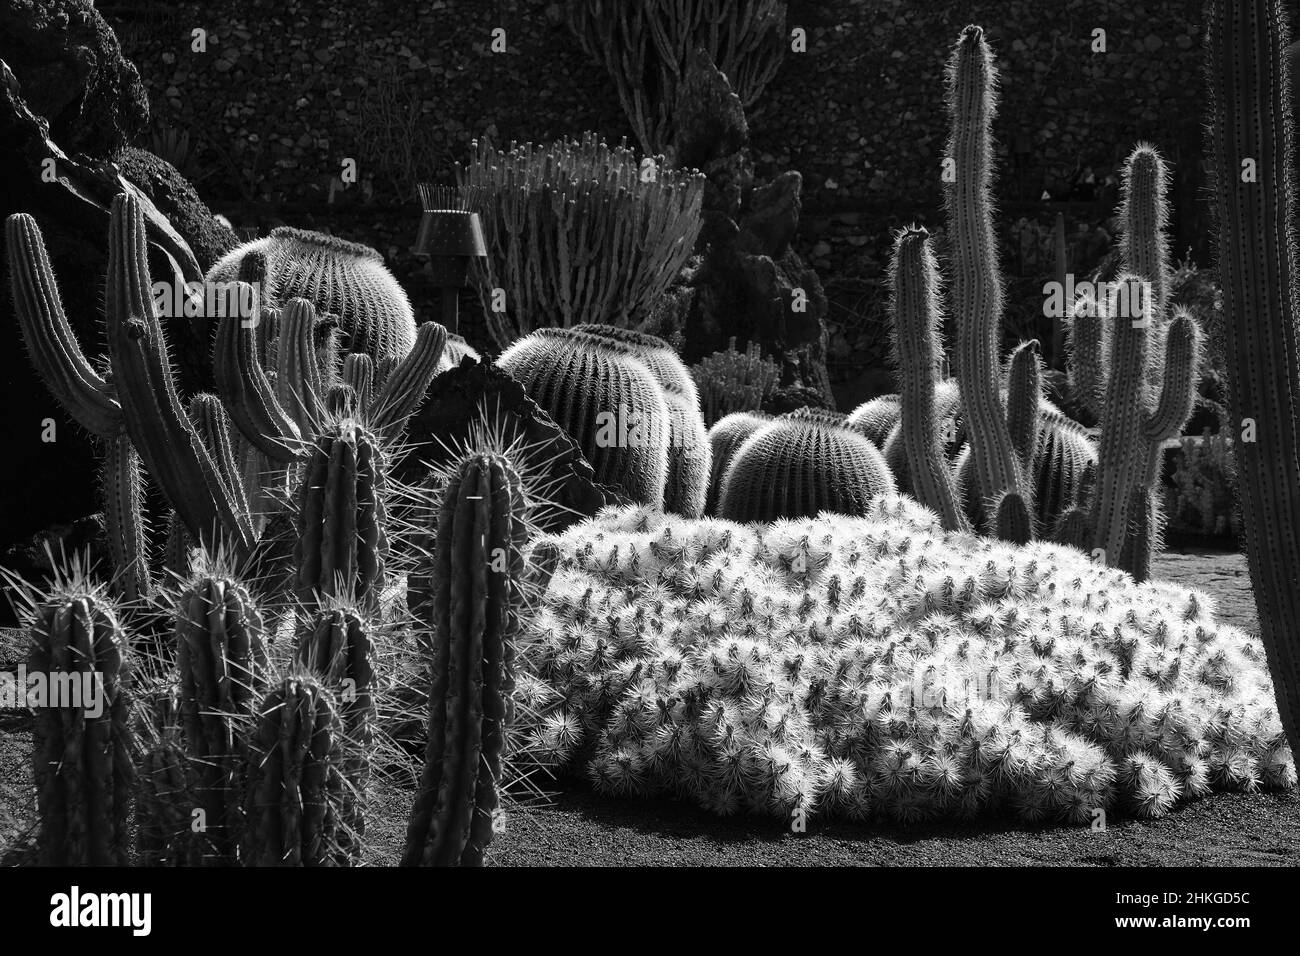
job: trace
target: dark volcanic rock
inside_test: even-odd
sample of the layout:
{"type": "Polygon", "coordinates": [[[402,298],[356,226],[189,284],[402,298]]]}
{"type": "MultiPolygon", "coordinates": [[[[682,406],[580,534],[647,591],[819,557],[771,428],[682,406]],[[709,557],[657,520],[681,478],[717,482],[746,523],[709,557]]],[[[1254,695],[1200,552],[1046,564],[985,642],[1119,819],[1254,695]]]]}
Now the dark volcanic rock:
{"type": "Polygon", "coordinates": [[[191,248],[201,268],[205,273],[227,252],[237,244],[238,240],[232,229],[217,220],[189,181],[168,162],[146,150],[127,146],[115,158],[123,176],[149,197],[191,248]]]}

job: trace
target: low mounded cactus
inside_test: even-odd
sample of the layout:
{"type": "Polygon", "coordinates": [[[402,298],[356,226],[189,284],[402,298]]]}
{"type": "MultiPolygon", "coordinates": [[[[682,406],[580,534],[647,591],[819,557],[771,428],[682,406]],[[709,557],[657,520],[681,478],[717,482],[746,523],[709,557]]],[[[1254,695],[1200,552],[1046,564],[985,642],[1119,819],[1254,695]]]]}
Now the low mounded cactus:
{"type": "Polygon", "coordinates": [[[809,517],[825,510],[851,515],[863,515],[872,499],[897,489],[880,451],[867,438],[845,425],[843,415],[806,408],[780,417],[752,433],[734,453],[722,481],[717,512],[720,517],[735,521],[772,521],[781,518],[809,517]]]}
{"type": "Polygon", "coordinates": [[[116,611],[102,590],[86,585],[76,569],[68,579],[57,581],[51,593],[35,603],[30,627],[29,675],[41,675],[45,678],[46,698],[35,702],[33,759],[39,827],[36,840],[40,864],[51,866],[120,866],[128,864],[130,843],[128,825],[132,800],[134,739],[129,723],[128,674],[126,668],[127,639],[116,611]]]}
{"type": "Polygon", "coordinates": [[[669,472],[670,412],[661,385],[633,350],[600,336],[574,329],[542,329],[512,344],[495,363],[521,383],[528,394],[576,442],[593,468],[597,482],[620,486],[630,499],[647,504],[662,505],[669,472]]]}
{"type": "Polygon", "coordinates": [[[495,828],[501,763],[512,713],[514,643],[523,567],[521,549],[527,537],[521,481],[506,459],[496,454],[476,454],[465,459],[451,478],[440,508],[431,566],[431,597],[422,607],[433,635],[426,762],[409,822],[402,866],[480,865],[495,828]]]}
{"type": "Polygon", "coordinates": [[[617,508],[534,545],[560,554],[521,636],[519,691],[534,702],[524,725],[529,753],[587,773],[599,792],[612,796],[677,796],[721,815],[744,810],[788,818],[794,811],[903,821],[1015,811],[1023,820],[1090,822],[1095,809],[1118,805],[1150,818],[1212,790],[1291,787],[1297,781],[1259,640],[1216,619],[1210,595],[1169,584],[1140,584],[1070,548],[1039,542],[1024,546],[943,530],[937,515],[900,496],[881,495],[857,518],[836,514],[757,525],[675,519],[644,508],[617,508]]]}
{"type": "Polygon", "coordinates": [[[243,244],[229,252],[208,271],[206,282],[237,282],[243,261],[256,253],[265,257],[265,290],[275,303],[299,297],[311,303],[317,310],[337,316],[347,340],[347,351],[366,354],[377,362],[403,359],[412,349],[417,331],[409,298],[375,249],[322,233],[289,227],[278,227],[266,237],[243,244]]]}
{"type": "Polygon", "coordinates": [[[716,515],[726,472],[736,452],[750,436],[773,421],[773,417],[760,412],[734,412],[718,420],[707,432],[711,448],[711,471],[705,512],[710,515],[716,515]]]}

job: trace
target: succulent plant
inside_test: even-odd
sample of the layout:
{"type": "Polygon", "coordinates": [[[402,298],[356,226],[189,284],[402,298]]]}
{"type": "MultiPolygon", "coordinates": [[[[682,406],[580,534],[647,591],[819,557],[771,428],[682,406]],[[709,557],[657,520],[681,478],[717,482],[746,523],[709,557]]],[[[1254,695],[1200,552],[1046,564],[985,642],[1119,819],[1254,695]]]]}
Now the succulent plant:
{"type": "Polygon", "coordinates": [[[750,436],[774,420],[771,416],[758,412],[734,412],[718,420],[708,431],[708,438],[711,448],[711,471],[705,512],[710,515],[716,514],[721,494],[723,480],[736,452],[750,436]]]}
{"type": "Polygon", "coordinates": [[[246,866],[321,866],[346,865],[351,859],[339,846],[342,834],[341,809],[345,787],[342,769],[342,727],[335,702],[328,689],[313,676],[292,674],[270,688],[257,707],[254,727],[249,739],[245,809],[247,820],[242,856],[246,866]]]}
{"type": "Polygon", "coordinates": [[[439,513],[430,574],[432,597],[424,606],[432,634],[428,737],[425,766],[408,826],[402,866],[480,865],[495,830],[502,757],[512,713],[514,643],[523,568],[522,546],[526,540],[525,507],[520,479],[506,459],[497,454],[478,454],[465,458],[447,486],[439,513]]]}
{"type": "Polygon", "coordinates": [[[604,337],[571,329],[541,329],[511,345],[497,360],[496,364],[520,382],[529,396],[572,437],[594,469],[596,481],[620,486],[632,500],[662,506],[668,475],[670,415],[664,392],[652,373],[630,348],[620,347],[604,337]]]}
{"type": "Polygon", "coordinates": [[[127,640],[115,608],[105,594],[76,574],[57,582],[51,593],[35,604],[30,629],[29,674],[44,676],[45,697],[35,707],[33,759],[39,827],[35,841],[42,866],[120,866],[128,864],[134,740],[128,718],[127,640]]]}
{"type": "Polygon", "coordinates": [[[780,376],[780,367],[776,363],[762,356],[758,342],[750,342],[743,353],[736,350],[736,341],[733,336],[726,350],[712,353],[690,368],[702,400],[702,409],[705,422],[711,427],[727,416],[739,412],[759,412],[770,395],[777,387],[780,376]]]}
{"type": "Polygon", "coordinates": [[[1300,424],[1296,397],[1300,392],[1300,361],[1296,347],[1295,140],[1293,91],[1297,82],[1286,54],[1291,38],[1289,18],[1280,0],[1215,0],[1208,10],[1207,74],[1210,97],[1207,151],[1215,183],[1219,268],[1223,284],[1226,350],[1232,418],[1242,430],[1253,425],[1253,439],[1236,445],[1239,495],[1245,546],[1262,635],[1283,724],[1293,749],[1300,747],[1300,664],[1295,628],[1300,612],[1296,575],[1300,560],[1300,424]],[[1250,180],[1242,174],[1244,158],[1256,159],[1258,178],[1250,180]]]}
{"type": "Polygon", "coordinates": [[[861,432],[879,447],[883,448],[891,432],[897,425],[901,416],[901,400],[898,394],[877,397],[862,404],[848,415],[847,423],[861,432]]]}
{"type": "Polygon", "coordinates": [[[781,416],[749,436],[733,455],[722,482],[717,515],[731,521],[772,521],[782,518],[810,517],[824,510],[851,515],[861,515],[875,496],[895,492],[895,483],[879,450],[868,439],[845,425],[845,418],[835,413],[808,409],[781,416]]]}
{"type": "Polygon", "coordinates": [[[238,281],[241,266],[247,258],[258,253],[264,257],[266,292],[275,303],[301,297],[318,310],[338,317],[349,352],[366,354],[377,362],[404,359],[415,343],[416,329],[410,300],[375,249],[322,233],[289,227],[278,227],[266,237],[245,243],[230,251],[210,269],[205,279],[209,283],[231,283],[238,281]]]}

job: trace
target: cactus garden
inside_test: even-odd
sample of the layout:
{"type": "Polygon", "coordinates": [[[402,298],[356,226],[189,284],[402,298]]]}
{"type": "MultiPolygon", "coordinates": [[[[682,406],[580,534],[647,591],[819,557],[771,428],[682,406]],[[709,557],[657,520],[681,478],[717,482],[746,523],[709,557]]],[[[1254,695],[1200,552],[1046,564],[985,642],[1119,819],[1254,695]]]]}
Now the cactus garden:
{"type": "Polygon", "coordinates": [[[0,320],[12,479],[0,491],[0,866],[211,868],[648,864],[1294,864],[1299,838],[1300,379],[1295,10],[1281,0],[1159,0],[1147,38],[1077,18],[1024,35],[998,4],[894,1],[871,31],[863,14],[764,0],[568,0],[509,15],[450,0],[381,36],[324,0],[275,10],[275,38],[252,31],[238,5],[53,3],[62,21],[0,0],[18,39],[0,38],[6,165],[0,320]],[[1196,87],[1188,117],[1126,110],[1107,59],[1158,54],[1168,44],[1172,83],[1196,87]],[[850,89],[834,67],[795,119],[781,89],[810,81],[840,32],[859,30],[850,89]],[[67,47],[101,57],[99,73],[81,71],[80,110],[51,98],[49,69],[67,47]],[[835,118],[845,96],[864,102],[911,160],[835,118]],[[1073,98],[1072,57],[1102,91],[1084,119],[1052,111],[1073,98]],[[495,95],[511,56],[538,58],[538,88],[495,95]],[[451,22],[479,37],[471,55],[414,41],[451,22]],[[816,145],[790,151],[773,131],[820,122],[816,145]],[[288,97],[303,123],[276,121],[265,102],[288,97]],[[821,155],[850,151],[842,190],[821,155]],[[78,46],[72,25],[94,25],[101,47],[78,46]],[[928,165],[923,190],[909,184],[916,149],[928,165]],[[475,126],[452,118],[468,98],[482,114],[475,126]],[[1037,63],[1049,44],[1067,76],[1037,63]]]}

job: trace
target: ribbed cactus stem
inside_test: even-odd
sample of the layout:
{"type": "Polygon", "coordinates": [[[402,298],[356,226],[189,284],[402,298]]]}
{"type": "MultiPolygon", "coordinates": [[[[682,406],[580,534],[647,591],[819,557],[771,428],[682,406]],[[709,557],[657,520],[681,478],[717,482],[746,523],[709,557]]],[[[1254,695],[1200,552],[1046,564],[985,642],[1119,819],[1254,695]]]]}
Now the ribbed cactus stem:
{"type": "Polygon", "coordinates": [[[109,350],[114,371],[114,380],[127,431],[148,470],[193,535],[214,550],[226,538],[238,551],[245,552],[253,545],[254,533],[247,517],[230,498],[216,466],[183,411],[172,377],[165,340],[153,304],[143,218],[138,199],[128,193],[114,198],[112,209],[106,303],[109,350]]]}
{"type": "Polygon", "coordinates": [[[1109,343],[1110,317],[1104,297],[1099,299],[1090,293],[1070,305],[1070,320],[1067,339],[1069,352],[1068,373],[1071,395],[1083,408],[1095,417],[1099,417],[1108,381],[1109,343]]]}
{"type": "Polygon", "coordinates": [[[410,353],[391,369],[372,402],[370,418],[372,427],[385,438],[391,440],[400,435],[407,421],[422,403],[430,383],[438,372],[448,340],[447,330],[436,322],[425,322],[418,328],[415,343],[410,353]]]}
{"type": "Polygon", "coordinates": [[[243,845],[243,861],[247,866],[319,866],[346,865],[351,859],[339,846],[342,801],[345,787],[342,771],[342,725],[332,696],[316,677],[303,675],[287,677],[267,693],[258,707],[248,750],[246,812],[248,824],[243,845]]]}
{"type": "Polygon", "coordinates": [[[1120,241],[1120,254],[1124,269],[1150,284],[1152,316],[1162,316],[1166,307],[1169,269],[1166,230],[1168,218],[1167,189],[1169,177],[1164,161],[1153,147],[1143,144],[1135,148],[1124,168],[1124,201],[1120,216],[1123,225],[1120,241]]]}
{"type": "Polygon", "coordinates": [[[954,181],[946,189],[953,250],[951,301],[957,324],[956,371],[961,387],[977,483],[984,500],[997,501],[1008,492],[1021,490],[1022,481],[1000,399],[999,380],[999,351],[1003,293],[998,266],[990,187],[993,173],[991,124],[996,108],[996,67],[980,27],[968,26],[957,43],[949,67],[948,107],[951,129],[948,158],[953,163],[954,181]]]}
{"type": "Polygon", "coordinates": [[[264,626],[260,612],[244,586],[227,577],[204,574],[191,583],[180,596],[176,616],[177,665],[180,676],[180,718],[185,741],[197,771],[196,795],[204,815],[202,835],[215,862],[234,863],[243,823],[241,801],[245,752],[242,725],[248,720],[258,689],[259,674],[264,663],[264,626]]]}
{"type": "Polygon", "coordinates": [[[345,357],[342,370],[342,382],[353,389],[357,396],[358,414],[364,415],[368,413],[373,396],[375,373],[373,361],[366,355],[353,353],[345,357]]]}
{"type": "Polygon", "coordinates": [[[115,592],[129,602],[150,595],[154,588],[148,560],[147,526],[144,507],[144,480],[138,457],[128,435],[122,430],[106,443],[106,457],[101,467],[106,539],[112,556],[115,592]]]}
{"type": "Polygon", "coordinates": [[[30,631],[29,673],[46,675],[48,687],[63,686],[80,695],[80,700],[47,700],[45,706],[35,708],[33,757],[39,827],[36,840],[42,866],[125,866],[129,861],[128,825],[133,768],[124,661],[127,642],[113,607],[96,591],[74,584],[61,588],[36,607],[30,631]]]}
{"type": "Polygon", "coordinates": [[[347,597],[368,613],[377,607],[388,543],[386,528],[385,479],[382,454],[375,436],[349,417],[324,430],[318,437],[298,493],[297,538],[295,544],[296,588],[299,599],[311,607],[323,596],[347,597]]]}
{"type": "Polygon", "coordinates": [[[6,222],[6,243],[12,295],[23,338],[33,365],[51,393],[75,420],[94,434],[106,438],[112,438],[121,427],[122,413],[112,387],[85,358],[67,320],[39,227],[30,215],[14,214],[6,222]]]}
{"type": "MultiPolygon", "coordinates": [[[[273,460],[282,464],[292,463],[301,451],[301,433],[293,418],[276,397],[276,389],[263,368],[258,346],[258,329],[269,320],[269,310],[257,316],[242,316],[231,311],[220,317],[213,354],[214,379],[232,420],[244,438],[273,460]]],[[[285,361],[296,359],[294,338],[284,344],[290,352],[285,361]]],[[[303,365],[294,365],[298,369],[306,373],[303,365]]],[[[297,335],[296,329],[290,329],[291,336],[297,335]]],[[[297,410],[297,403],[290,403],[297,410]]]]}
{"type": "Polygon", "coordinates": [[[1279,711],[1293,753],[1300,753],[1300,642],[1295,634],[1300,615],[1300,337],[1297,326],[1295,222],[1297,218],[1293,84],[1285,54],[1292,35],[1282,0],[1214,0],[1208,14],[1207,71],[1210,98],[1208,150],[1214,175],[1220,277],[1223,284],[1226,352],[1232,414],[1241,429],[1253,425],[1254,441],[1236,442],[1239,500],[1254,597],[1279,711]],[[1256,177],[1246,177],[1246,160],[1253,160],[1256,177]]]}
{"type": "Polygon", "coordinates": [[[519,477],[504,458],[491,454],[476,454],[464,460],[447,487],[439,516],[431,577],[433,594],[425,605],[434,634],[426,760],[417,798],[410,818],[402,864],[408,866],[480,865],[493,835],[505,736],[512,710],[514,640],[523,564],[521,549],[525,541],[524,500],[519,477]]]}
{"type": "Polygon", "coordinates": [[[314,432],[323,414],[322,404],[326,385],[318,364],[316,341],[317,314],[311,304],[302,299],[293,299],[285,305],[279,316],[279,334],[277,338],[275,392],[277,403],[295,422],[300,436],[309,436],[314,432]]]}
{"type": "Polygon", "coordinates": [[[231,422],[220,399],[211,393],[200,393],[191,397],[187,407],[187,415],[216,466],[230,500],[242,511],[247,512],[247,498],[244,486],[241,465],[235,458],[231,422]]]}
{"type": "Polygon", "coordinates": [[[1039,434],[1039,414],[1042,401],[1042,370],[1039,343],[1035,340],[1023,343],[1013,352],[1009,367],[1007,395],[1007,423],[1013,447],[1023,470],[1027,472],[1031,466],[1039,434]]]}
{"type": "Polygon", "coordinates": [[[937,293],[937,266],[926,230],[915,228],[900,232],[896,240],[892,268],[895,319],[893,335],[894,353],[899,375],[901,408],[900,435],[905,447],[910,483],[918,499],[939,514],[947,530],[971,530],[957,498],[953,475],[946,458],[936,416],[935,387],[941,344],[939,338],[941,319],[937,293]]]}
{"type": "Polygon", "coordinates": [[[1031,511],[1022,496],[1015,492],[1009,492],[1002,497],[994,510],[994,532],[997,538],[1016,544],[1027,544],[1033,539],[1033,524],[1031,511]]]}

